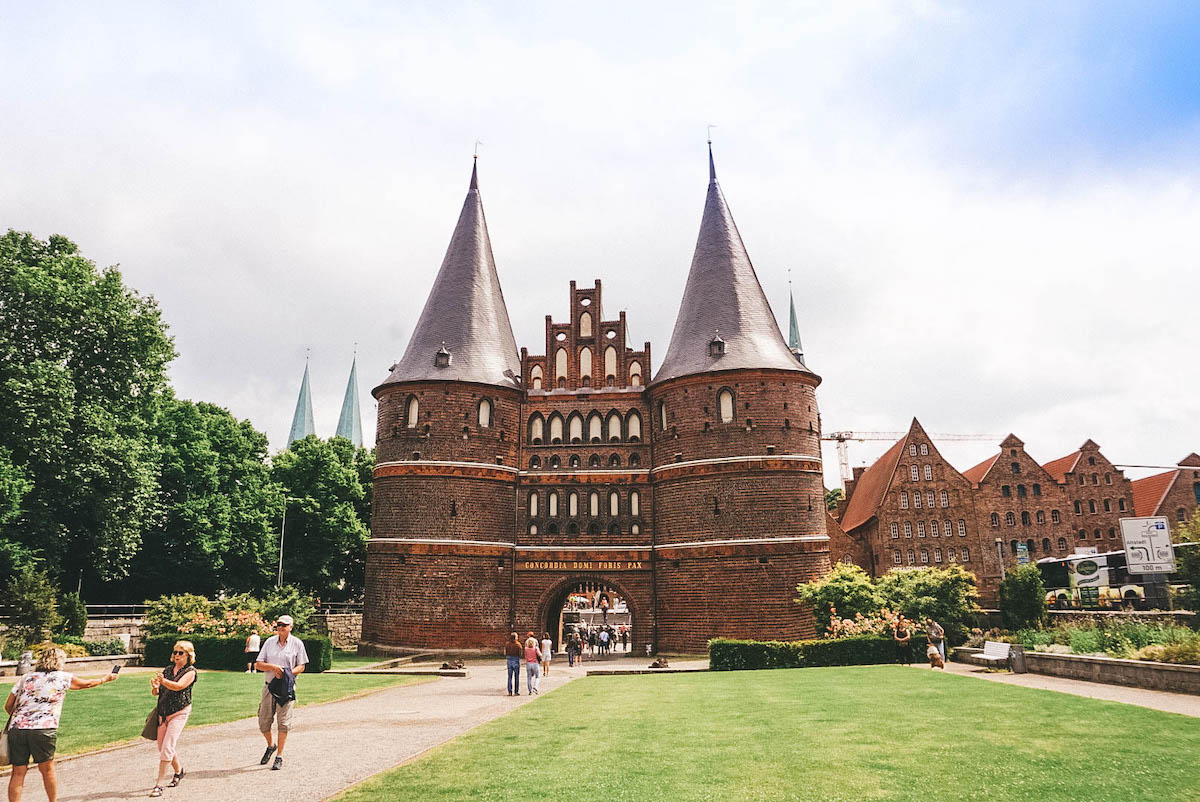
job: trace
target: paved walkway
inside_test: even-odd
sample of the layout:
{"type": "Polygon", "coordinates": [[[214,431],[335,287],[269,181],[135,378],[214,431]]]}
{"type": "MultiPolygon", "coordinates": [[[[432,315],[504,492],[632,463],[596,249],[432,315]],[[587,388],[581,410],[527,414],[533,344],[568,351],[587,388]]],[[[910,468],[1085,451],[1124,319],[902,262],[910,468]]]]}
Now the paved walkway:
{"type": "MultiPolygon", "coordinates": [[[[200,801],[300,802],[323,799],[378,772],[418,756],[425,751],[530,701],[532,696],[507,697],[504,661],[469,662],[470,678],[450,678],[380,691],[358,698],[297,709],[282,771],[274,772],[258,764],[266,744],[253,719],[186,730],[181,738],[179,754],[186,776],[179,787],[167,790],[163,798],[173,802],[200,801]]],[[[141,799],[148,797],[157,767],[156,745],[144,740],[133,746],[69,760],[58,765],[61,802],[141,799]]],[[[540,686],[543,694],[585,674],[581,668],[567,669],[565,661],[555,664],[540,686]]],[[[45,800],[39,775],[31,771],[26,780],[25,800],[45,800]]],[[[297,689],[303,695],[303,677],[297,689]]]]}
{"type": "MultiPolygon", "coordinates": [[[[1200,696],[1069,679],[1035,673],[1015,674],[1007,672],[990,671],[982,667],[949,661],[945,667],[948,673],[975,677],[986,680],[1025,687],[1056,691],[1096,699],[1118,702],[1200,718],[1200,696]]],[[[921,664],[927,670],[927,665],[921,664]]]]}

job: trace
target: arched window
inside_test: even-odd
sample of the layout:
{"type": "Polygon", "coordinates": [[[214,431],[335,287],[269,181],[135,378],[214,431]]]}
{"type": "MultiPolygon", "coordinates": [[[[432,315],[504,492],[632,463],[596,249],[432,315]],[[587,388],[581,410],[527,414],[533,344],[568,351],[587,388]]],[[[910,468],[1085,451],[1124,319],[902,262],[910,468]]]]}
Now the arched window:
{"type": "Polygon", "coordinates": [[[1048,553],[1052,550],[1050,538],[1043,538],[1041,542],[1042,549],[1043,553],[1048,553]]]}
{"type": "Polygon", "coordinates": [[[1057,524],[1061,523],[1061,513],[1056,509],[1051,511],[1051,523],[1057,524]]]}
{"type": "Polygon", "coordinates": [[[485,398],[479,402],[478,411],[478,424],[480,428],[490,428],[492,420],[492,404],[490,400],[485,398]]]}
{"type": "Polygon", "coordinates": [[[1094,530],[1094,535],[1097,540],[1101,539],[1102,537],[1101,530],[1098,528],[1094,530]]]}
{"type": "Polygon", "coordinates": [[[911,481],[919,481],[919,466],[915,463],[910,466],[910,477],[911,481]]]}
{"type": "Polygon", "coordinates": [[[943,533],[945,537],[952,537],[953,531],[952,523],[950,520],[946,520],[944,523],[943,533]]]}
{"type": "Polygon", "coordinates": [[[588,525],[588,532],[590,536],[595,537],[599,535],[599,525],[594,521],[588,525]]]}
{"type": "Polygon", "coordinates": [[[914,550],[910,548],[907,551],[907,563],[910,565],[914,564],[915,561],[914,556],[914,550]]]}
{"type": "Polygon", "coordinates": [[[734,419],[734,397],[732,391],[727,388],[724,388],[718,392],[718,402],[719,418],[722,423],[731,423],[734,419]]]}
{"type": "Polygon", "coordinates": [[[622,420],[620,414],[612,410],[607,419],[606,433],[608,441],[620,441],[622,438],[622,420]]]}
{"type": "Polygon", "coordinates": [[[531,457],[529,465],[531,470],[541,469],[542,462],[540,457],[535,455],[536,456],[531,457]]]}
{"type": "Polygon", "coordinates": [[[1046,519],[1045,512],[1042,510],[1038,510],[1036,513],[1036,522],[1039,524],[1046,524],[1046,519]]]}
{"type": "Polygon", "coordinates": [[[642,386],[642,369],[639,361],[632,361],[629,366],[629,382],[630,386],[642,386]]]}
{"type": "Polygon", "coordinates": [[[1087,533],[1085,529],[1080,529],[1077,534],[1077,538],[1085,540],[1087,539],[1087,533]]]}
{"type": "Polygon", "coordinates": [[[924,521],[917,521],[917,535],[920,539],[926,537],[926,526],[924,521]]]}
{"type": "Polygon", "coordinates": [[[1200,482],[1195,482],[1193,485],[1194,496],[1197,503],[1200,504],[1200,482]]]}
{"type": "Polygon", "coordinates": [[[1186,511],[1183,507],[1177,509],[1177,522],[1186,522],[1186,511]]]}
{"type": "Polygon", "coordinates": [[[907,539],[912,537],[912,526],[911,522],[904,522],[903,526],[904,530],[904,535],[907,539]]]}
{"type": "Polygon", "coordinates": [[[640,535],[641,531],[640,524],[636,523],[632,523],[630,529],[631,535],[636,536],[640,535]]]}
{"type": "Polygon", "coordinates": [[[602,463],[601,457],[597,454],[592,454],[589,459],[589,467],[600,467],[602,463]]]}
{"type": "Polygon", "coordinates": [[[618,523],[612,521],[608,528],[608,534],[612,537],[618,537],[620,534],[620,528],[618,523]]]}
{"type": "Polygon", "coordinates": [[[1021,484],[1018,484],[1017,489],[1017,496],[1022,498],[1027,497],[1027,491],[1025,485],[1021,484]]]}
{"type": "Polygon", "coordinates": [[[568,375],[568,358],[566,349],[561,347],[557,349],[555,356],[555,376],[557,381],[560,381],[568,375]]]}
{"type": "Polygon", "coordinates": [[[640,455],[637,453],[632,453],[629,458],[629,465],[632,467],[636,467],[640,466],[640,455]]]}
{"type": "Polygon", "coordinates": [[[539,508],[538,494],[535,490],[528,495],[528,501],[529,517],[537,517],[539,508]]]}
{"type": "Polygon", "coordinates": [[[940,506],[944,508],[949,507],[948,496],[948,492],[945,490],[940,490],[940,506]]]}
{"type": "Polygon", "coordinates": [[[561,466],[561,461],[559,455],[552,455],[549,460],[548,467],[551,469],[559,469],[561,466]]]}
{"type": "Polygon", "coordinates": [[[916,444],[911,444],[910,442],[909,448],[909,452],[910,456],[917,456],[917,448],[916,444]]]}
{"type": "Polygon", "coordinates": [[[1098,486],[1099,482],[1098,474],[1094,473],[1091,476],[1091,483],[1098,486]]]}
{"type": "Polygon", "coordinates": [[[918,509],[922,507],[922,493],[919,491],[914,491],[913,496],[913,506],[918,509]]]}
{"type": "Polygon", "coordinates": [[[419,417],[419,402],[416,396],[409,396],[406,407],[406,428],[417,428],[419,417]]]}
{"type": "Polygon", "coordinates": [[[893,550],[893,561],[896,566],[902,564],[902,554],[900,550],[893,550]]]}
{"type": "Polygon", "coordinates": [[[907,491],[900,491],[900,507],[906,509],[909,507],[909,499],[907,491]]]}
{"type": "Polygon", "coordinates": [[[1026,526],[1031,525],[1031,521],[1030,514],[1026,511],[1021,511],[1021,523],[1026,526]]]}
{"type": "Polygon", "coordinates": [[[1001,492],[1003,497],[1011,497],[1012,493],[1010,485],[1003,485],[1001,488],[1001,492]]]}
{"type": "Polygon", "coordinates": [[[1041,486],[1037,483],[1032,485],[1033,496],[1038,497],[1042,495],[1041,486]]]}
{"type": "Polygon", "coordinates": [[[579,455],[571,455],[569,462],[569,467],[574,468],[580,468],[581,462],[579,455]]]}
{"type": "Polygon", "coordinates": [[[589,312],[586,311],[581,314],[579,320],[579,333],[581,337],[592,337],[592,317],[589,312]]]}
{"type": "Polygon", "coordinates": [[[923,456],[928,455],[929,451],[928,449],[928,445],[923,442],[920,446],[919,454],[923,456]]]}
{"type": "Polygon", "coordinates": [[[615,491],[611,491],[609,495],[609,516],[614,517],[619,515],[619,494],[615,491]]]}
{"type": "Polygon", "coordinates": [[[890,525],[890,533],[892,538],[898,538],[899,534],[899,528],[897,522],[892,522],[890,525]]]}
{"type": "Polygon", "coordinates": [[[578,443],[582,442],[583,436],[583,417],[578,413],[574,413],[569,417],[568,428],[568,435],[570,443],[578,443]]]}
{"type": "Polygon", "coordinates": [[[923,564],[928,564],[929,560],[929,553],[927,549],[920,549],[920,562],[923,564]]]}
{"type": "Polygon", "coordinates": [[[1016,526],[1016,519],[1014,513],[1010,511],[1005,514],[1005,522],[1006,526],[1016,526]]]}
{"type": "Polygon", "coordinates": [[[554,413],[549,420],[550,442],[553,444],[561,444],[563,441],[563,419],[558,413],[554,413]]]}
{"type": "Polygon", "coordinates": [[[990,522],[992,527],[1000,527],[1000,518],[998,513],[993,512],[990,516],[990,522]]]}
{"type": "Polygon", "coordinates": [[[530,375],[530,383],[531,389],[538,390],[542,389],[543,377],[543,372],[540,365],[535,365],[531,368],[530,375]]]}
{"type": "Polygon", "coordinates": [[[934,494],[932,490],[926,492],[926,497],[927,507],[931,509],[934,507],[934,494]]]}
{"type": "Polygon", "coordinates": [[[584,347],[579,351],[579,371],[582,385],[584,377],[591,377],[593,371],[592,360],[592,352],[590,348],[584,347]]]}
{"type": "Polygon", "coordinates": [[[592,491],[589,495],[589,516],[594,518],[599,516],[599,511],[600,499],[598,491],[592,491]]]}
{"type": "MultiPolygon", "coordinates": [[[[660,423],[660,430],[665,431],[667,428],[667,409],[664,401],[660,401],[658,404],[658,415],[660,423]]],[[[1197,490],[1198,501],[1200,499],[1200,489],[1197,490]]],[[[1200,482],[1196,486],[1200,488],[1200,482]]]]}
{"type": "Polygon", "coordinates": [[[954,548],[947,548],[947,561],[951,563],[956,562],[956,553],[954,548]]]}
{"type": "Polygon", "coordinates": [[[1075,514],[1081,514],[1082,512],[1081,501],[1076,500],[1073,506],[1075,514]]]}
{"type": "Polygon", "coordinates": [[[529,523],[529,535],[537,535],[539,530],[535,523],[529,523]]]}
{"type": "Polygon", "coordinates": [[[1118,507],[1119,511],[1126,511],[1126,503],[1124,498],[1118,499],[1118,507]]]}
{"type": "Polygon", "coordinates": [[[592,412],[588,420],[588,440],[593,443],[602,441],[602,418],[599,412],[592,412]]]}
{"type": "Polygon", "coordinates": [[[540,414],[536,413],[531,417],[529,424],[529,439],[531,444],[540,445],[544,439],[544,420],[540,414]]]}
{"type": "Polygon", "coordinates": [[[965,547],[961,547],[961,562],[970,562],[970,555],[969,548],[965,547]]]}
{"type": "Polygon", "coordinates": [[[935,520],[931,520],[929,523],[931,537],[938,537],[939,529],[939,523],[935,520]]]}
{"type": "Polygon", "coordinates": [[[965,519],[959,519],[957,526],[958,534],[961,537],[965,537],[967,534],[967,528],[966,524],[965,519]]]}
{"type": "Polygon", "coordinates": [[[609,462],[609,467],[620,467],[620,459],[619,455],[614,453],[615,454],[610,455],[609,462]]]}
{"type": "Polygon", "coordinates": [[[558,505],[559,500],[558,493],[552,490],[548,495],[548,503],[547,505],[549,517],[557,517],[559,512],[558,505]]]}
{"type": "Polygon", "coordinates": [[[934,559],[936,563],[942,562],[942,548],[935,548],[934,553],[934,559]]]}
{"type": "Polygon", "coordinates": [[[639,414],[635,411],[631,411],[626,421],[627,431],[627,439],[631,442],[640,442],[641,438],[641,419],[639,414]]]}
{"type": "Polygon", "coordinates": [[[607,384],[611,384],[615,379],[617,371],[617,352],[616,348],[612,346],[608,346],[605,350],[604,359],[605,375],[607,384]]]}
{"type": "Polygon", "coordinates": [[[569,517],[577,517],[579,513],[579,500],[577,492],[571,492],[568,498],[568,513],[569,517]]]}
{"type": "Polygon", "coordinates": [[[1103,500],[1103,507],[1105,512],[1111,512],[1111,500],[1107,498],[1103,500]]]}
{"type": "Polygon", "coordinates": [[[1096,513],[1096,505],[1094,500],[1089,500],[1088,503],[1090,513],[1096,513]]]}
{"type": "Polygon", "coordinates": [[[631,491],[630,496],[630,516],[640,516],[640,493],[637,491],[631,491]]]}
{"type": "Polygon", "coordinates": [[[1027,552],[1031,555],[1035,553],[1036,549],[1036,542],[1032,539],[1027,539],[1026,544],[1027,552]]]}
{"type": "Polygon", "coordinates": [[[931,465],[927,464],[923,467],[924,480],[931,481],[933,477],[932,469],[931,465]]]}
{"type": "Polygon", "coordinates": [[[567,531],[569,535],[577,535],[579,532],[579,526],[575,521],[568,522],[567,531]]]}
{"type": "Polygon", "coordinates": [[[1010,551],[1013,556],[1018,555],[1018,541],[1014,540],[1010,540],[1010,551]]]}
{"type": "Polygon", "coordinates": [[[1067,548],[1067,542],[1065,538],[1059,537],[1057,541],[1057,549],[1060,551],[1065,551],[1067,548]]]}

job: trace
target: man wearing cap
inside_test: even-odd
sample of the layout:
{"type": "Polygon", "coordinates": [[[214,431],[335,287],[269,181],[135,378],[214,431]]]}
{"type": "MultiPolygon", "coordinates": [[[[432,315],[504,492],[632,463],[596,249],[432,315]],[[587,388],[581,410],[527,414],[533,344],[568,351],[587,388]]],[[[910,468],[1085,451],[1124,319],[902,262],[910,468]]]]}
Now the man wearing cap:
{"type": "Polygon", "coordinates": [[[299,638],[291,637],[294,620],[290,615],[280,615],[276,623],[276,634],[268,638],[262,645],[254,668],[265,673],[267,681],[263,689],[258,710],[259,728],[268,743],[259,765],[266,765],[275,753],[273,770],[283,769],[283,755],[295,703],[294,686],[295,676],[304,672],[308,658],[303,642],[299,638]],[[278,746],[273,739],[271,729],[273,720],[276,724],[278,733],[278,746]],[[273,693],[272,682],[275,686],[273,693]]]}

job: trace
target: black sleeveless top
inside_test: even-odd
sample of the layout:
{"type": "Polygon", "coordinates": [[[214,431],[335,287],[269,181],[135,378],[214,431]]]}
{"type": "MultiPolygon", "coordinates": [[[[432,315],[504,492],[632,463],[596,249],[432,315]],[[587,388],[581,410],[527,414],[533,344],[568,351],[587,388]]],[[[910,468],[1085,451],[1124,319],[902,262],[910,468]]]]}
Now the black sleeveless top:
{"type": "MultiPolygon", "coordinates": [[[[158,714],[160,718],[165,718],[191,705],[192,701],[192,691],[198,678],[198,673],[195,680],[181,691],[171,691],[164,686],[160,686],[158,698],[158,714]]],[[[189,672],[195,672],[195,667],[190,665],[182,668],[176,674],[173,666],[166,667],[163,672],[164,678],[173,682],[177,682],[189,672]]]]}

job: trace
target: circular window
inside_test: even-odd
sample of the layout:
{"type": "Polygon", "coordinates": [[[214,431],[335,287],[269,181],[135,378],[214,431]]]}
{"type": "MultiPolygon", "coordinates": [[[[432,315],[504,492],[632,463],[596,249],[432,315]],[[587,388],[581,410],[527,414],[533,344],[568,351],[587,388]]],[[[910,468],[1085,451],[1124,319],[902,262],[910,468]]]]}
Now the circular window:
{"type": "Polygon", "coordinates": [[[607,339],[615,339],[617,332],[611,329],[606,331],[605,335],[607,339]]]}
{"type": "Polygon", "coordinates": [[[580,306],[586,307],[590,306],[591,302],[591,298],[582,298],[580,301],[580,306]]]}
{"type": "Polygon", "coordinates": [[[560,342],[566,340],[566,335],[563,331],[556,334],[555,339],[560,342]]]}

